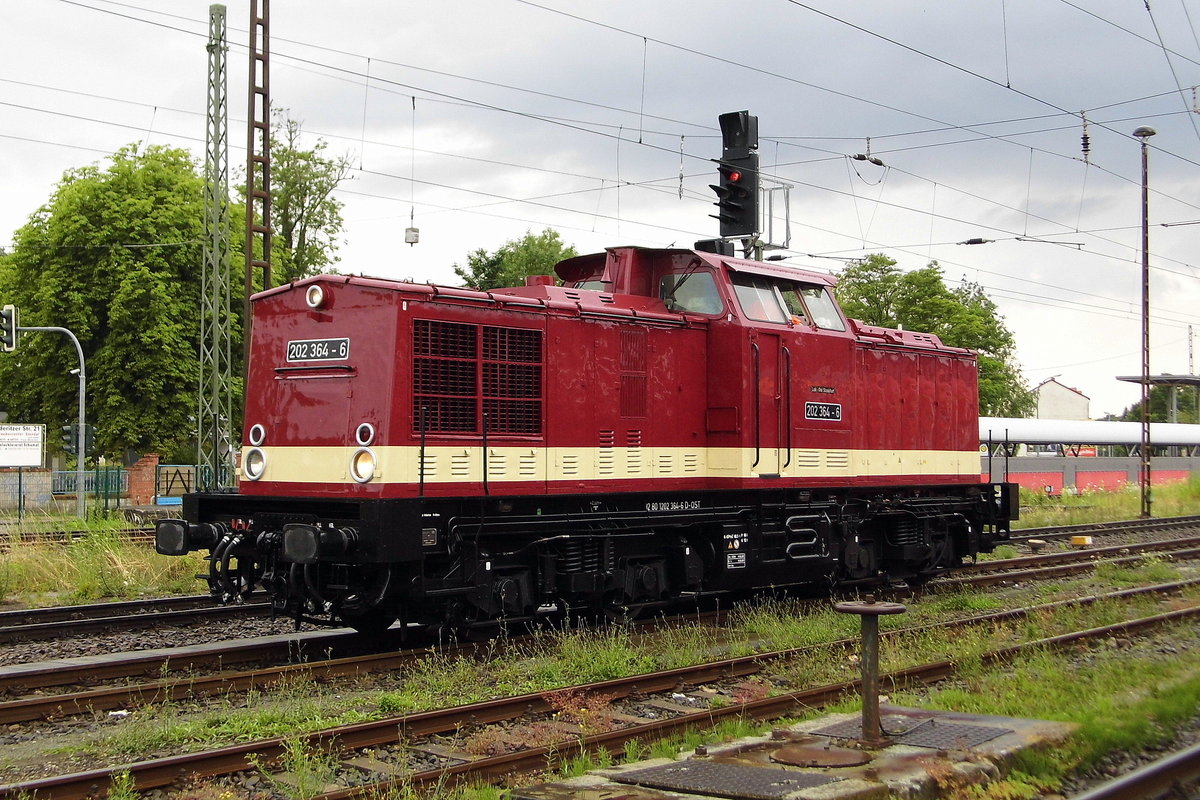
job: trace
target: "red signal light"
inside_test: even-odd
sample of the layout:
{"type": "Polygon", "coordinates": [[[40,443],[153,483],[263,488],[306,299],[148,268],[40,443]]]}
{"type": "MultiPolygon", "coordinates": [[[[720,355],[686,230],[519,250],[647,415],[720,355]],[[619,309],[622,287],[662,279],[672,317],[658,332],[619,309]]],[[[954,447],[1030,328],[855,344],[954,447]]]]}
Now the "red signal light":
{"type": "Polygon", "coordinates": [[[738,171],[734,170],[729,173],[728,180],[732,182],[739,182],[742,177],[742,173],[738,171]]]}

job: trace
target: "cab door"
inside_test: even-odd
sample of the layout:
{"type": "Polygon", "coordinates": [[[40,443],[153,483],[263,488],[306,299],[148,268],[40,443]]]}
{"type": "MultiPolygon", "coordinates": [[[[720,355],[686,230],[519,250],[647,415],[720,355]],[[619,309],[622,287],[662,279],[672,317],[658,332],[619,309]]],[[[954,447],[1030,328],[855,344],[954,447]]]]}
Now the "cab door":
{"type": "Polygon", "coordinates": [[[778,477],[787,467],[790,460],[790,436],[791,374],[790,353],[783,343],[783,337],[778,333],[756,330],[751,333],[750,343],[752,375],[756,392],[752,425],[754,453],[751,472],[761,477],[778,477]]]}

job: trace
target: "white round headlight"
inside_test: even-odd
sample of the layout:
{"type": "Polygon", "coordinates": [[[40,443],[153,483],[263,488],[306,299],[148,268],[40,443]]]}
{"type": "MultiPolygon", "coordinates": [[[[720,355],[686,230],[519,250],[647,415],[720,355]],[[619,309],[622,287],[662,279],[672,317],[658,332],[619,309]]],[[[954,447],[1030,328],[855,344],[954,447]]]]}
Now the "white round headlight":
{"type": "Polygon", "coordinates": [[[306,303],[310,308],[317,309],[323,306],[325,299],[325,295],[323,287],[317,284],[313,284],[308,287],[305,295],[306,303]]]}
{"type": "Polygon", "coordinates": [[[257,480],[262,477],[265,470],[267,459],[265,452],[257,447],[253,447],[246,451],[243,461],[243,471],[245,476],[250,480],[257,480]]]}
{"type": "Polygon", "coordinates": [[[367,483],[374,477],[376,469],[376,457],[371,449],[362,446],[351,455],[349,467],[351,476],[356,482],[367,483]]]}
{"type": "Polygon", "coordinates": [[[358,444],[365,447],[369,445],[373,442],[375,435],[375,431],[374,426],[369,423],[361,423],[356,430],[356,440],[358,444]]]}
{"type": "Polygon", "coordinates": [[[254,424],[249,430],[248,438],[251,445],[256,446],[256,447],[262,444],[265,439],[265,429],[263,425],[259,424],[254,424]]]}

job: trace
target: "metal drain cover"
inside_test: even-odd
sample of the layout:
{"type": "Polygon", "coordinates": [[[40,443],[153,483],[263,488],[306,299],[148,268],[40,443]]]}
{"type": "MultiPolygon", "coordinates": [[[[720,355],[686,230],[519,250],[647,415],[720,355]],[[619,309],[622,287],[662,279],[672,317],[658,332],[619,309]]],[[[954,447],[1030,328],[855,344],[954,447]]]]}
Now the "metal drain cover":
{"type": "MultiPolygon", "coordinates": [[[[888,717],[883,720],[882,726],[888,738],[897,743],[934,749],[963,749],[970,748],[1012,732],[1012,729],[969,724],[953,723],[931,718],[917,723],[905,717],[888,717]]],[[[862,720],[854,719],[816,730],[811,733],[844,739],[862,739],[862,720]]]]}
{"type": "Polygon", "coordinates": [[[687,761],[638,770],[614,776],[615,781],[658,789],[745,800],[779,800],[800,789],[810,788],[842,780],[835,777],[767,767],[756,767],[700,761],[687,761]]]}
{"type": "Polygon", "coordinates": [[[860,766],[872,760],[871,754],[865,751],[847,748],[811,745],[790,745],[779,748],[770,754],[771,760],[783,764],[800,767],[812,767],[831,768],[860,766]]]}

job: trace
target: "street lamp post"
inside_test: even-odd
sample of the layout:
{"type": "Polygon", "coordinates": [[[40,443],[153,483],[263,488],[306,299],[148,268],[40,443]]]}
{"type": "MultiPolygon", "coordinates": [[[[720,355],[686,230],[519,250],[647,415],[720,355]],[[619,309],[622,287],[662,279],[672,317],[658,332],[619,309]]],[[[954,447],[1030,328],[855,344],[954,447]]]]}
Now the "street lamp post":
{"type": "Polygon", "coordinates": [[[1149,242],[1148,203],[1148,152],[1147,139],[1157,133],[1152,127],[1140,126],[1132,134],[1140,140],[1142,177],[1141,184],[1141,203],[1142,239],[1141,243],[1142,303],[1142,326],[1141,347],[1142,351],[1141,394],[1141,440],[1140,445],[1141,459],[1140,478],[1141,518],[1150,518],[1152,502],[1151,484],[1150,399],[1150,347],[1149,242]]]}
{"type": "Polygon", "coordinates": [[[60,333],[66,335],[74,346],[78,359],[79,367],[71,372],[78,375],[78,420],[76,464],[76,514],[81,518],[86,518],[86,507],[84,465],[86,437],[86,415],[85,411],[86,377],[84,353],[77,337],[68,329],[54,326],[28,327],[22,326],[17,329],[22,332],[37,331],[60,333]]]}

